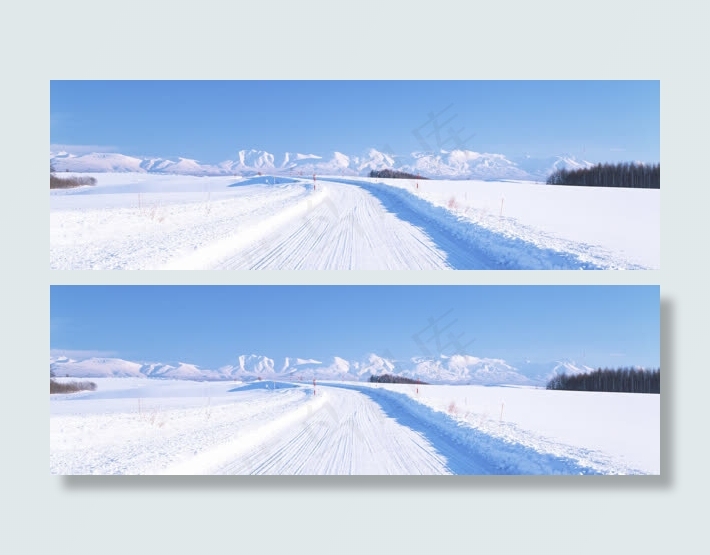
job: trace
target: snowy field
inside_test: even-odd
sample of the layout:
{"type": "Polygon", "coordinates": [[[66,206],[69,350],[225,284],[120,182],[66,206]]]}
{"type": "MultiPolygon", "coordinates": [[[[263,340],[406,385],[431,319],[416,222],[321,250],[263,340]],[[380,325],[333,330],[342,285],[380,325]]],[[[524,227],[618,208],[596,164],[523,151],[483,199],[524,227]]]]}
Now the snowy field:
{"type": "Polygon", "coordinates": [[[174,176],[139,173],[96,173],[97,185],[50,192],[50,269],[660,269],[660,190],[566,187],[520,182],[378,180],[366,178],[320,177],[314,191],[313,180],[266,176],[255,178],[174,176]]]}
{"type": "Polygon", "coordinates": [[[337,382],[313,384],[274,382],[203,382],[133,378],[97,378],[97,391],[50,396],[50,473],[55,474],[309,474],[660,474],[660,395],[565,392],[528,388],[468,386],[423,386],[337,382]]]}

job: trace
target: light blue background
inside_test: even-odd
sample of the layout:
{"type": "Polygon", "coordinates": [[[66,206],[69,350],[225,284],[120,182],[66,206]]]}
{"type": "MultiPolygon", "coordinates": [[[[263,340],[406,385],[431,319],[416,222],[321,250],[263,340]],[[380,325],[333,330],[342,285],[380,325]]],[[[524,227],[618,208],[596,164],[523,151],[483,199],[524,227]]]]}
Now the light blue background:
{"type": "Polygon", "coordinates": [[[207,2],[187,8],[129,0],[110,8],[84,1],[68,0],[59,4],[13,6],[4,36],[5,68],[3,145],[9,156],[4,167],[3,242],[5,255],[2,294],[6,389],[2,405],[3,453],[4,542],[10,552],[101,553],[291,552],[360,553],[374,549],[412,553],[459,553],[467,548],[486,553],[523,553],[543,550],[550,553],[673,552],[681,542],[704,545],[704,511],[696,509],[708,488],[705,447],[707,374],[707,265],[703,248],[708,235],[706,169],[709,85],[703,53],[709,48],[704,18],[697,3],[680,1],[657,8],[621,0],[572,5],[548,1],[470,5],[445,1],[419,6],[364,1],[343,6],[307,0],[299,3],[267,2],[231,8],[207,2]],[[49,285],[53,283],[219,283],[417,282],[422,283],[659,283],[662,297],[662,477],[564,478],[314,478],[50,477],[47,471],[47,402],[44,394],[49,336],[49,285]],[[49,142],[49,79],[186,78],[508,78],[661,79],[661,148],[664,162],[662,270],[650,272],[561,272],[455,273],[323,274],[286,272],[257,274],[223,273],[47,272],[47,230],[46,155],[49,142]],[[588,523],[599,532],[583,535],[578,523],[588,523]]]}

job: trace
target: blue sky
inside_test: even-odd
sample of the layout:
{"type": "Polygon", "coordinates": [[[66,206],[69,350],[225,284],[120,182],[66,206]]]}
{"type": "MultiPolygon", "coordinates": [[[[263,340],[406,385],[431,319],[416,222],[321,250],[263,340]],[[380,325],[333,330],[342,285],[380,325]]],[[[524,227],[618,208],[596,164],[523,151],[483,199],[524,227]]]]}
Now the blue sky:
{"type": "Polygon", "coordinates": [[[637,161],[655,163],[660,161],[660,81],[50,81],[50,144],[60,145],[71,152],[108,151],[137,156],[194,158],[205,164],[234,159],[238,150],[255,148],[273,153],[298,152],[329,156],[334,150],[357,156],[372,148],[396,154],[458,148],[502,154],[512,158],[528,155],[539,158],[568,153],[593,162],[637,161]]]}
{"type": "Polygon", "coordinates": [[[512,363],[527,359],[540,363],[567,358],[596,367],[636,365],[657,368],[660,364],[660,294],[658,286],[57,286],[51,286],[51,351],[83,351],[145,362],[188,362],[211,368],[234,363],[240,354],[259,354],[278,359],[288,356],[323,359],[335,355],[356,361],[371,352],[400,360],[416,356],[451,354],[459,350],[476,356],[502,358],[512,363]]]}

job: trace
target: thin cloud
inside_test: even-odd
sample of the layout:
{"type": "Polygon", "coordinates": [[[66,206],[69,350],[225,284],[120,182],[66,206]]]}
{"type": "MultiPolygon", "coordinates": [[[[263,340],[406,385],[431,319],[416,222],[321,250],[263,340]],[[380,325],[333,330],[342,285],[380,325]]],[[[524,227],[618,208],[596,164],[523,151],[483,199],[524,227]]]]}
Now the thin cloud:
{"type": "Polygon", "coordinates": [[[91,350],[61,349],[50,349],[50,357],[67,357],[67,358],[80,360],[94,357],[107,358],[115,357],[117,353],[113,351],[91,350]]]}
{"type": "Polygon", "coordinates": [[[56,153],[61,152],[66,152],[70,154],[79,155],[93,153],[114,153],[120,150],[118,147],[109,145],[79,145],[57,144],[50,144],[50,152],[56,153]]]}

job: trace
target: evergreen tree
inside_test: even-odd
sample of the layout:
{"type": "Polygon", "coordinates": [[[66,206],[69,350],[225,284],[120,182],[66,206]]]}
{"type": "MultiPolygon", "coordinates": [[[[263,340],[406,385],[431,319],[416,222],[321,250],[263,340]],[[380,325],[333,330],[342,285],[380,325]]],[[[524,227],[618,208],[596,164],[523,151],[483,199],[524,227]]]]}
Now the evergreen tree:
{"type": "Polygon", "coordinates": [[[644,393],[660,394],[660,369],[653,370],[637,369],[627,367],[614,370],[607,368],[601,369],[588,373],[572,374],[574,375],[560,374],[555,376],[548,381],[545,389],[556,390],[589,391],[644,393]]]}
{"type": "Polygon", "coordinates": [[[563,169],[556,170],[547,178],[547,184],[561,185],[638,188],[649,188],[660,189],[660,164],[651,165],[632,163],[620,163],[615,165],[607,164],[598,164],[593,167],[573,170],[563,169]]]}

